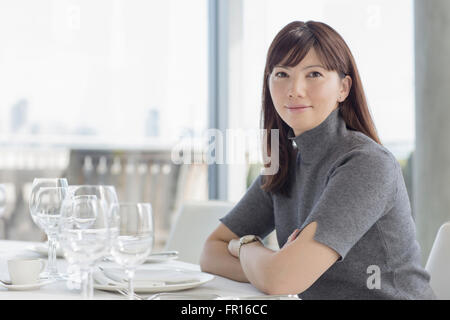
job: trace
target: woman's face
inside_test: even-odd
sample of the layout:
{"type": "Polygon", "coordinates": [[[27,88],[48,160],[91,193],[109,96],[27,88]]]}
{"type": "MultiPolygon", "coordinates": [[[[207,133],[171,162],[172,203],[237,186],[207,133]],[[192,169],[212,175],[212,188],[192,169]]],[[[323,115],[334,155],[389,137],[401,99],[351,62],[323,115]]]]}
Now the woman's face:
{"type": "Polygon", "coordinates": [[[327,71],[318,58],[313,47],[300,63],[294,67],[288,67],[280,65],[275,66],[269,78],[269,88],[273,103],[279,115],[293,130],[296,136],[317,126],[327,118],[330,113],[338,107],[338,103],[344,101],[350,92],[351,84],[351,78],[347,76],[341,79],[336,71],[327,71]]]}

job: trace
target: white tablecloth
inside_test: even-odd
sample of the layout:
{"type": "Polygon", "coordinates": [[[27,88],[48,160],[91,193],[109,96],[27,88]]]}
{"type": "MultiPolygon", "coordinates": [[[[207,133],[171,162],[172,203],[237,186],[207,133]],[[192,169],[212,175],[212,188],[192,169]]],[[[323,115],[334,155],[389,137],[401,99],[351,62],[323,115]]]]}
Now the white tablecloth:
{"type": "MultiPolygon", "coordinates": [[[[70,285],[65,281],[58,281],[35,290],[23,291],[12,291],[0,285],[0,300],[12,299],[29,300],[38,300],[49,299],[54,300],[81,299],[80,291],[76,289],[69,289],[70,285]]],[[[216,275],[213,280],[198,287],[182,291],[185,293],[213,293],[222,296],[237,296],[235,297],[263,294],[250,284],[233,281],[216,275]]],[[[7,260],[16,257],[35,257],[46,258],[29,249],[35,242],[0,240],[0,278],[8,278],[7,260]]],[[[141,268],[155,268],[160,269],[165,267],[175,267],[190,270],[200,271],[199,265],[197,265],[176,260],[172,260],[164,263],[150,263],[142,265],[141,268]]],[[[126,297],[117,293],[106,291],[94,290],[94,299],[108,300],[111,299],[126,299],[126,297]]],[[[58,259],[58,271],[65,272],[68,265],[64,259],[58,259]]]]}

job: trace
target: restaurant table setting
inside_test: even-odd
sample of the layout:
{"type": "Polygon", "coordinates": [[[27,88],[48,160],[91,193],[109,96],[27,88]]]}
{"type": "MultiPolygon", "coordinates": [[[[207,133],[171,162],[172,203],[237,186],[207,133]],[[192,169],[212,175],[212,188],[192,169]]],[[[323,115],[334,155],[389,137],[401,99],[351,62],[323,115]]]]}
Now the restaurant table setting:
{"type": "Polygon", "coordinates": [[[299,300],[296,295],[267,296],[248,283],[238,282],[201,271],[199,265],[178,261],[178,251],[153,252],[154,224],[151,203],[131,203],[119,202],[114,186],[90,185],[69,185],[65,178],[36,178],[33,182],[29,204],[32,220],[46,233],[48,241],[44,243],[22,241],[0,240],[0,299],[102,299],[175,300],[250,299],[299,300]]]}
{"type": "MultiPolygon", "coordinates": [[[[146,300],[219,300],[226,299],[235,300],[239,299],[252,300],[266,299],[298,300],[297,296],[282,295],[278,296],[269,296],[265,295],[250,284],[235,281],[212,274],[201,272],[199,265],[185,262],[172,258],[165,261],[145,263],[136,269],[135,282],[135,291],[133,299],[146,300]],[[162,282],[169,279],[169,283],[146,283],[154,280],[162,282]],[[196,280],[189,283],[172,283],[178,281],[196,280]],[[172,273],[176,277],[164,278],[172,273]]],[[[77,267],[68,272],[67,280],[57,280],[41,279],[38,283],[26,285],[22,288],[18,285],[14,286],[0,283],[0,300],[14,299],[27,300],[75,300],[82,299],[77,267]]],[[[119,300],[128,299],[128,284],[125,277],[121,278],[125,273],[119,273],[120,267],[114,262],[105,259],[99,262],[93,272],[94,286],[94,292],[93,299],[104,300],[119,300]],[[107,275],[116,277],[112,279],[107,275]],[[101,269],[106,270],[106,274],[101,269]]],[[[26,259],[43,259],[42,254],[30,249],[35,246],[44,246],[44,243],[22,241],[0,240],[0,279],[10,281],[7,262],[18,257],[26,259]]],[[[58,269],[65,274],[71,267],[67,260],[61,258],[57,259],[58,269]]]]}

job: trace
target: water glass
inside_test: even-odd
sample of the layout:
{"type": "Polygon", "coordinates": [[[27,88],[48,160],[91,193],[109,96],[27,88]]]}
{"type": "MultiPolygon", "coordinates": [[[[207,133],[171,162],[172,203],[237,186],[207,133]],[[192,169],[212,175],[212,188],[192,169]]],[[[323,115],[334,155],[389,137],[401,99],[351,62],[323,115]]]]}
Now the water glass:
{"type": "Polygon", "coordinates": [[[80,195],[76,196],[69,194],[64,201],[63,208],[61,212],[60,233],[60,244],[63,251],[64,255],[70,264],[79,266],[81,273],[81,292],[83,299],[93,299],[93,282],[92,273],[95,262],[106,256],[110,250],[111,246],[111,240],[118,231],[118,221],[108,212],[107,203],[104,199],[100,199],[95,195],[80,195]]]}
{"type": "Polygon", "coordinates": [[[72,185],[68,187],[69,191],[69,196],[73,197],[85,195],[95,195],[99,200],[103,200],[105,204],[108,211],[110,210],[113,203],[118,203],[118,199],[116,191],[114,186],[110,185],[72,185]]]}
{"type": "Polygon", "coordinates": [[[129,299],[132,300],[134,295],[133,281],[135,269],[145,261],[152,251],[154,239],[154,224],[151,203],[118,203],[111,206],[111,215],[118,217],[119,223],[119,227],[118,232],[112,240],[112,245],[111,254],[115,262],[124,268],[128,279],[128,289],[129,299]]]}
{"type": "Polygon", "coordinates": [[[36,178],[33,182],[29,203],[29,207],[32,219],[37,226],[43,230],[47,234],[48,242],[48,255],[47,270],[40,276],[54,279],[62,279],[61,275],[58,273],[57,266],[56,253],[58,242],[58,228],[62,203],[67,194],[68,183],[65,178],[36,178]]]}

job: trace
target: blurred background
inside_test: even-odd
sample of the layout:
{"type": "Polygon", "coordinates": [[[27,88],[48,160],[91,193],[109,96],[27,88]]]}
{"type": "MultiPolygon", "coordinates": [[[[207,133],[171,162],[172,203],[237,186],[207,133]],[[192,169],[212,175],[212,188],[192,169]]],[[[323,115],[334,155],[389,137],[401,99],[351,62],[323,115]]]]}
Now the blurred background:
{"type": "Polygon", "coordinates": [[[0,0],[0,182],[3,186],[0,196],[0,238],[6,239],[41,241],[45,236],[32,222],[28,208],[30,186],[35,177],[67,177],[70,184],[111,184],[116,187],[120,201],[148,201],[152,203],[157,227],[156,246],[163,247],[173,222],[174,213],[184,201],[216,199],[237,202],[259,172],[260,165],[259,144],[250,143],[259,128],[263,72],[266,54],[271,41],[282,27],[294,20],[317,20],[329,24],[343,36],[353,53],[361,75],[371,111],[382,142],[396,157],[402,166],[424,255],[426,257],[439,226],[448,219],[448,185],[450,153],[446,142],[450,136],[448,102],[450,64],[445,60],[450,50],[445,40],[449,31],[450,5],[444,0],[315,0],[0,0]],[[212,137],[206,134],[208,128],[244,130],[245,143],[238,147],[243,160],[236,163],[212,164],[202,160],[212,137]],[[181,144],[199,161],[173,162],[173,150],[181,144]]]}

